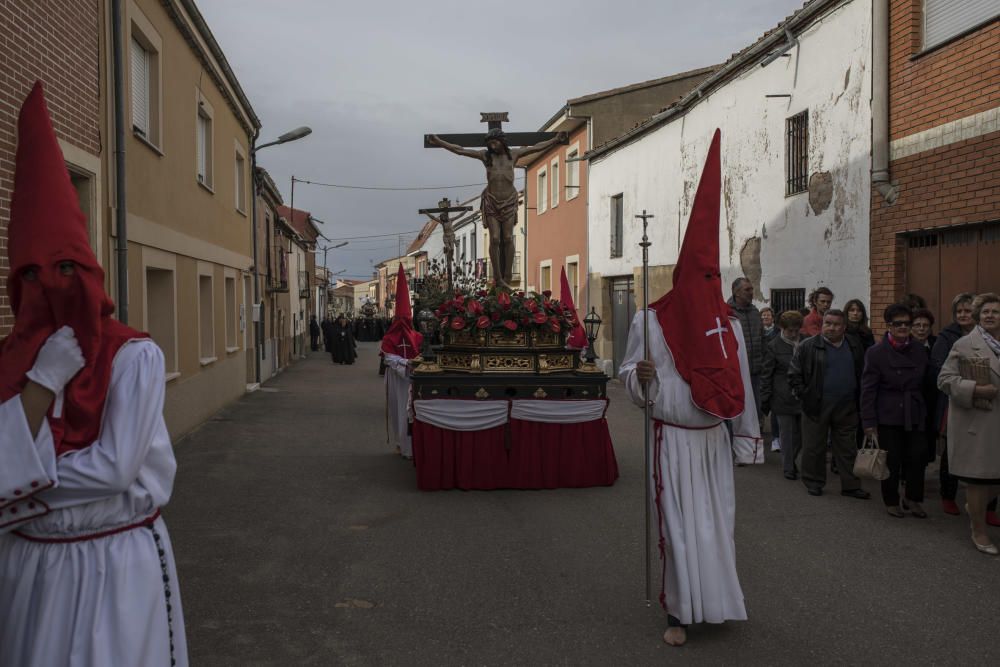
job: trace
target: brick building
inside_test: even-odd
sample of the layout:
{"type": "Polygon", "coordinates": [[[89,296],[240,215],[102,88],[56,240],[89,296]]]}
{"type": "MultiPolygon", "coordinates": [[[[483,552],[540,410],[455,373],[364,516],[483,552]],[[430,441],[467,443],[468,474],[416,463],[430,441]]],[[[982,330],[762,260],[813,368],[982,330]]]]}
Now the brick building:
{"type": "Polygon", "coordinates": [[[103,238],[100,202],[103,196],[102,159],[102,101],[100,83],[102,18],[99,0],[79,0],[75,2],[0,0],[0,99],[0,336],[5,336],[14,322],[6,292],[7,258],[7,238],[17,136],[16,127],[18,110],[36,80],[44,81],[48,106],[62,150],[88,220],[93,247],[101,263],[107,267],[106,249],[101,247],[103,238]]]}
{"type": "Polygon", "coordinates": [[[963,3],[952,0],[888,0],[888,180],[892,188],[874,186],[871,211],[872,319],[878,326],[884,307],[908,293],[921,294],[938,317],[938,329],[949,321],[952,296],[963,291],[1000,291],[1000,161],[1000,21],[996,3],[963,3]]]}

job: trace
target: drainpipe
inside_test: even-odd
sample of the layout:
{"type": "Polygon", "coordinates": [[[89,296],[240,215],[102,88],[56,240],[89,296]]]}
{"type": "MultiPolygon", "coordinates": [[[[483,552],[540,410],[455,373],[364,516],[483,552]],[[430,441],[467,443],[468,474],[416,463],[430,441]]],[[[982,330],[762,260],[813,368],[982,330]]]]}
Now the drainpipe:
{"type": "Polygon", "coordinates": [[[254,302],[249,313],[253,328],[254,348],[255,383],[259,387],[261,383],[261,364],[262,358],[261,349],[262,345],[263,309],[261,303],[259,282],[260,278],[258,252],[257,210],[258,196],[258,179],[256,159],[256,144],[260,130],[256,128],[250,142],[252,196],[251,215],[252,242],[253,282],[253,294],[254,302]],[[257,321],[254,321],[254,313],[255,309],[257,313],[257,321]]]}
{"type": "Polygon", "coordinates": [[[889,164],[889,0],[873,0],[872,11],[872,64],[872,185],[881,195],[887,205],[893,205],[898,197],[898,188],[892,184],[889,164]]]}
{"type": "Polygon", "coordinates": [[[122,0],[112,0],[112,44],[115,147],[115,174],[116,264],[116,307],[118,320],[124,324],[128,324],[128,252],[126,195],[125,124],[124,99],[125,95],[122,53],[122,0]]]}

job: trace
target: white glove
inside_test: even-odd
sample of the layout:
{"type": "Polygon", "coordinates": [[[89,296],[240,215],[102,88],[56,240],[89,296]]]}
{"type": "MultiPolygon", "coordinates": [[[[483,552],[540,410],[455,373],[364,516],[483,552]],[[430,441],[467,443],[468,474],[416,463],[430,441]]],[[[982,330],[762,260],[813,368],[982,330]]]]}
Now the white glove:
{"type": "Polygon", "coordinates": [[[71,327],[64,326],[48,338],[39,351],[33,367],[26,375],[29,379],[53,392],[56,396],[53,412],[53,417],[60,417],[62,412],[63,392],[66,385],[85,365],[85,360],[71,327]]]}

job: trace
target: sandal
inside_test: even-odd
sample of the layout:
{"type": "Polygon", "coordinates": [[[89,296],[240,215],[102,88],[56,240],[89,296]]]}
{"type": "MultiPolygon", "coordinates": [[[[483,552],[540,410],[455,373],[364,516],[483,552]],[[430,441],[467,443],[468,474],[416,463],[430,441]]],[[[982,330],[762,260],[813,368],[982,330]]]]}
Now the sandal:
{"type": "Polygon", "coordinates": [[[892,505],[894,506],[887,506],[886,509],[888,514],[896,518],[904,518],[904,513],[902,509],[898,506],[892,505]]]}

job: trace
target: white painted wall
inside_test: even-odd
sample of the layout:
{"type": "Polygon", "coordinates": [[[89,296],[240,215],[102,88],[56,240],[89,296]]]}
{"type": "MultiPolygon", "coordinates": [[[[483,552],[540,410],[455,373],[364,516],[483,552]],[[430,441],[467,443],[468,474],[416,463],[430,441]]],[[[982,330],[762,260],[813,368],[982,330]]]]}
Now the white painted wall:
{"type": "Polygon", "coordinates": [[[747,239],[761,236],[762,294],[757,294],[758,304],[767,303],[771,289],[831,287],[838,305],[855,296],[867,302],[870,294],[869,238],[871,117],[871,0],[851,0],[816,22],[799,36],[799,46],[763,69],[758,64],[700,101],[683,115],[612,153],[591,161],[589,177],[590,268],[603,276],[630,275],[641,262],[641,222],[633,217],[644,209],[655,215],[649,226],[651,265],[674,265],[710,139],[717,126],[722,132],[723,199],[720,226],[721,273],[728,298],[728,283],[741,274],[740,251],[747,239]],[[785,198],[785,119],[807,108],[809,112],[809,174],[828,170],[833,177],[833,199],[828,209],[815,215],[806,192],[785,198]],[[625,229],[622,258],[610,259],[610,199],[623,192],[625,229]],[[790,94],[791,98],[766,98],[765,94],[790,94]]]}

